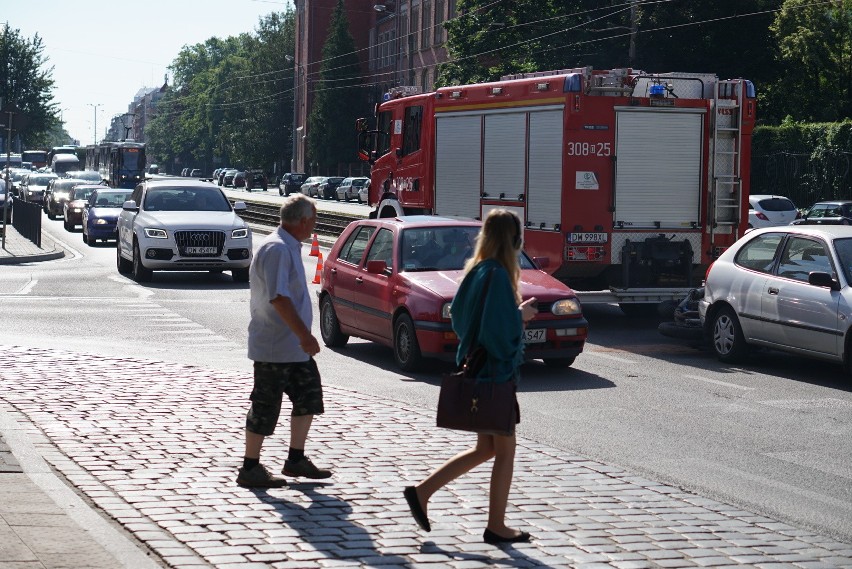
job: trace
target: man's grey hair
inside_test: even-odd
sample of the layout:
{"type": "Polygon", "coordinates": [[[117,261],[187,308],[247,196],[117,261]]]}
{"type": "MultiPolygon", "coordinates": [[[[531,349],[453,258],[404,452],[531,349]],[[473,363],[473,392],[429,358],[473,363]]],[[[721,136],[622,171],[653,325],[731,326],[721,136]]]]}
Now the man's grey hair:
{"type": "Polygon", "coordinates": [[[296,225],[303,219],[309,218],[313,216],[315,209],[315,201],[306,195],[300,194],[294,194],[286,198],[280,209],[280,219],[282,224],[291,225],[296,225]]]}

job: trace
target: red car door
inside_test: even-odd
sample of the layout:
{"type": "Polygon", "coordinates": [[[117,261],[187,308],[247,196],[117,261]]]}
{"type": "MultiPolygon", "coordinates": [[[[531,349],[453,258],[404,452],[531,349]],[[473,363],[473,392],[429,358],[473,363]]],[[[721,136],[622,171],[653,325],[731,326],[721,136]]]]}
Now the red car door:
{"type": "Polygon", "coordinates": [[[366,255],[363,258],[359,273],[355,278],[355,285],[352,296],[353,302],[357,307],[359,323],[365,334],[375,341],[390,344],[392,337],[392,314],[395,307],[392,294],[392,285],[394,272],[394,232],[387,228],[380,228],[369,245],[366,255]],[[381,273],[371,273],[366,270],[368,261],[384,261],[388,269],[381,273]]]}
{"type": "Polygon", "coordinates": [[[341,327],[362,331],[361,315],[364,309],[357,302],[359,286],[356,279],[361,277],[361,266],[365,251],[370,240],[376,229],[373,225],[363,225],[352,232],[339,250],[336,257],[330,260],[330,282],[324,284],[331,295],[336,314],[341,327]]]}

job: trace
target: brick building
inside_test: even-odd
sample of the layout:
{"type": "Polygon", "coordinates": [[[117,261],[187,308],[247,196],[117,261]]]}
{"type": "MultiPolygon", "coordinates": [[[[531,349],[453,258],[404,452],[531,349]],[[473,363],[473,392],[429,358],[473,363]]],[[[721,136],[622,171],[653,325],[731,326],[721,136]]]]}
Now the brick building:
{"type": "MultiPolygon", "coordinates": [[[[345,0],[345,8],[364,74],[363,83],[369,86],[369,104],[379,102],[383,93],[393,86],[412,85],[427,91],[434,88],[438,64],[447,60],[446,33],[442,23],[456,14],[455,0],[345,0]]],[[[314,84],[318,81],[322,51],[328,28],[337,0],[295,0],[296,14],[296,41],[295,64],[297,83],[294,114],[294,147],[291,169],[302,173],[309,170],[310,157],[305,157],[307,118],[310,114],[314,96],[314,84]]]]}

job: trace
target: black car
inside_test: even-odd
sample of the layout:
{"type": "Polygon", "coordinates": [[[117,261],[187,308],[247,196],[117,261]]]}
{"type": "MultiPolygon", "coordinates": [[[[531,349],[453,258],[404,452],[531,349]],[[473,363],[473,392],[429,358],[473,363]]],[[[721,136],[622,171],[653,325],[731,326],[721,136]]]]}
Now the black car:
{"type": "Polygon", "coordinates": [[[279,195],[284,195],[289,196],[290,193],[299,193],[301,185],[307,180],[309,174],[303,173],[285,173],[279,184],[279,195]]]}
{"type": "Polygon", "coordinates": [[[328,200],[337,200],[336,189],[345,178],[343,177],[329,177],[318,185],[318,197],[328,200]]]}
{"type": "Polygon", "coordinates": [[[852,225],[852,200],[834,200],[817,202],[804,213],[800,219],[795,220],[792,224],[799,225],[852,225]]]}
{"type": "Polygon", "coordinates": [[[250,190],[260,188],[264,191],[267,191],[268,185],[268,181],[266,175],[260,170],[247,170],[245,174],[245,187],[247,191],[252,191],[250,190]]]}

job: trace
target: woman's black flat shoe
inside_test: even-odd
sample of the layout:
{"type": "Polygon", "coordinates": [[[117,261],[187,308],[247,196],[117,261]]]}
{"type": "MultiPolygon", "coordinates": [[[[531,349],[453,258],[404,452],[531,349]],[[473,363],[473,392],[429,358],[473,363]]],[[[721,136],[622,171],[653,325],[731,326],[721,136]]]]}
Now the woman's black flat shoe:
{"type": "Polygon", "coordinates": [[[431,526],[427,516],[420,504],[415,487],[410,486],[404,488],[404,496],[408,504],[413,517],[420,528],[427,532],[431,532],[431,526]]]}
{"type": "Polygon", "coordinates": [[[484,530],[483,537],[484,542],[490,544],[494,545],[506,543],[522,543],[529,542],[531,535],[527,532],[522,532],[518,535],[513,537],[503,537],[495,533],[488,529],[484,530]]]}

